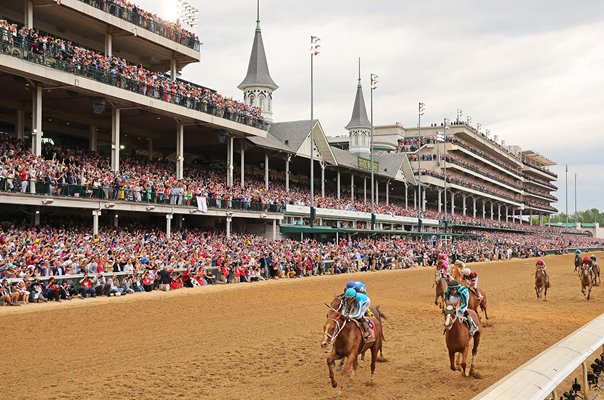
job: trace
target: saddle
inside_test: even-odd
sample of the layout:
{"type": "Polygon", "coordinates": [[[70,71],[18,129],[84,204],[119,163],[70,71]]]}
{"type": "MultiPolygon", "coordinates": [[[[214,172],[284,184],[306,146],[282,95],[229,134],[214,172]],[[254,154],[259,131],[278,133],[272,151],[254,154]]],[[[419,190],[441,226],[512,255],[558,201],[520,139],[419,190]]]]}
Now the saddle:
{"type": "MultiPolygon", "coordinates": [[[[366,320],[367,327],[369,334],[365,339],[364,337],[364,345],[372,344],[375,340],[375,326],[372,320],[370,319],[366,319],[365,322],[366,320]]],[[[364,330],[362,326],[361,327],[361,322],[355,319],[351,319],[352,323],[353,321],[361,331],[362,332],[364,332],[364,330]]]]}

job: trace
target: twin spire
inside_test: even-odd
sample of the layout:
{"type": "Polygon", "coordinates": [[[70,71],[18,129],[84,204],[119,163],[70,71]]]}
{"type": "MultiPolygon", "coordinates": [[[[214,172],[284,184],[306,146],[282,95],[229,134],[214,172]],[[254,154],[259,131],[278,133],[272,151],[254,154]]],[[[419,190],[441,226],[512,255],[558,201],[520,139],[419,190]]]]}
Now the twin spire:
{"type": "Polygon", "coordinates": [[[360,67],[360,57],[359,59],[359,72],[357,89],[352,115],[350,122],[346,125],[345,129],[349,130],[362,128],[366,129],[370,129],[370,122],[368,118],[362,89],[360,67]]]}

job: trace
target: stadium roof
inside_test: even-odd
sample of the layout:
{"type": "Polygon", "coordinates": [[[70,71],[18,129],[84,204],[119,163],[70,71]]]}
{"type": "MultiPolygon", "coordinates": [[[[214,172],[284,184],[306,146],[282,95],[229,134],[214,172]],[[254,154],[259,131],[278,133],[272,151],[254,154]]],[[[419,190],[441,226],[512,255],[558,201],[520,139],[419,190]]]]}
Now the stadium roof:
{"type": "Polygon", "coordinates": [[[549,159],[544,156],[543,156],[538,153],[531,150],[527,150],[522,152],[523,156],[532,161],[540,165],[545,166],[549,166],[556,165],[556,163],[549,159]]]}

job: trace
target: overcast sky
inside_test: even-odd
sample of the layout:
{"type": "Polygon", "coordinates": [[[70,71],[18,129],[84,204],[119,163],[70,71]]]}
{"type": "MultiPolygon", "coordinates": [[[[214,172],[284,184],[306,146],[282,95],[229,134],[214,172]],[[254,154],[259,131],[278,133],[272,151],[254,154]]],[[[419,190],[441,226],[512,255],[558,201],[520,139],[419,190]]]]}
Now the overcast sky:
{"type": "MultiPolygon", "coordinates": [[[[457,108],[462,109],[464,118],[470,115],[474,125],[479,122],[506,143],[537,151],[558,163],[553,169],[559,176],[558,209],[565,211],[564,163],[569,165],[569,212],[574,212],[574,173],[578,173],[578,210],[604,206],[604,1],[518,0],[487,2],[479,0],[406,2],[395,0],[315,0],[295,1],[261,0],[261,25],[271,76],[280,87],[273,95],[274,120],[280,121],[310,118],[310,34],[322,38],[321,53],[315,59],[315,117],[319,118],[327,134],[332,136],[346,134],[344,127],[350,119],[357,80],[357,58],[360,56],[365,97],[369,103],[369,74],[374,73],[380,76],[379,88],[374,92],[374,119],[376,125],[400,123],[408,127],[417,125],[417,101],[426,103],[425,124],[441,121],[443,117],[455,118],[457,108]]],[[[199,24],[196,29],[202,43],[202,62],[183,69],[184,78],[217,90],[223,95],[243,99],[237,86],[245,76],[255,29],[256,0],[205,1],[188,0],[199,12],[199,24]]],[[[175,0],[135,0],[141,7],[173,18],[175,0]]]]}

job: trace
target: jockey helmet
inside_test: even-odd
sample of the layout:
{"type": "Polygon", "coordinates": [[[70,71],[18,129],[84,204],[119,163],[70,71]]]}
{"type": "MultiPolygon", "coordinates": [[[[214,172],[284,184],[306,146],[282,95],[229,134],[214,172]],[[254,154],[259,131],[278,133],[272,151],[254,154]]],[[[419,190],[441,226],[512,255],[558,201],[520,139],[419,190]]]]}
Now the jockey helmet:
{"type": "Polygon", "coordinates": [[[345,293],[345,297],[348,298],[355,298],[357,293],[355,289],[353,288],[348,288],[345,293]]]}
{"type": "Polygon", "coordinates": [[[359,282],[361,281],[357,282],[356,281],[354,289],[359,293],[366,293],[366,286],[364,282],[359,282]]]}
{"type": "Polygon", "coordinates": [[[472,274],[471,273],[472,271],[468,268],[464,268],[462,271],[463,274],[466,275],[472,274]]]}
{"type": "Polygon", "coordinates": [[[356,282],[354,281],[348,281],[346,285],[346,289],[351,288],[355,288],[356,284],[356,282]]]}
{"type": "Polygon", "coordinates": [[[464,265],[464,262],[459,259],[458,258],[455,262],[455,265],[464,265]]]}
{"type": "Polygon", "coordinates": [[[544,260],[542,258],[538,258],[540,259],[537,259],[536,264],[539,265],[544,265],[544,260]]]}
{"type": "Polygon", "coordinates": [[[592,254],[590,257],[591,260],[595,261],[596,260],[596,256],[592,254]]]}
{"type": "Polygon", "coordinates": [[[581,252],[581,250],[580,249],[576,249],[575,253],[578,254],[582,253],[581,252]]]}
{"type": "Polygon", "coordinates": [[[451,289],[457,289],[459,286],[458,282],[455,280],[451,280],[448,284],[448,288],[451,289]]]}
{"type": "Polygon", "coordinates": [[[592,261],[590,257],[588,256],[584,256],[582,260],[582,262],[587,263],[591,262],[592,261]]]}

